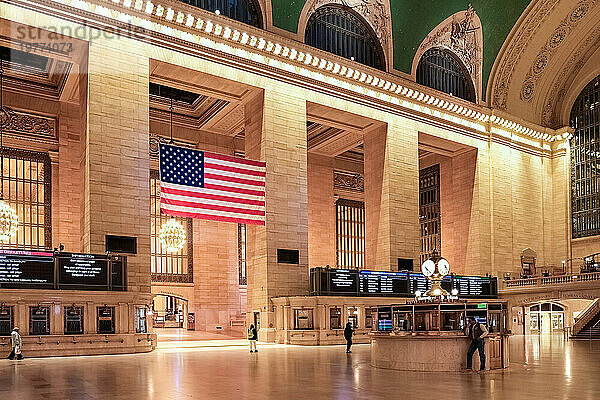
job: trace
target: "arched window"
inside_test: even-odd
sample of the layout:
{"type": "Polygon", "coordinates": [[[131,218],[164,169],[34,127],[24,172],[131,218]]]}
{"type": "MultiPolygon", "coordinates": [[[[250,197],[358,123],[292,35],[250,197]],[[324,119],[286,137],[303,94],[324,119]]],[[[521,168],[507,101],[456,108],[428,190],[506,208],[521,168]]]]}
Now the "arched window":
{"type": "Polygon", "coordinates": [[[312,46],[381,70],[385,70],[385,57],[379,40],[367,22],[357,13],[348,7],[340,5],[326,5],[317,9],[311,16],[307,24],[305,34],[305,43],[312,46]]]}
{"type": "Polygon", "coordinates": [[[263,27],[262,15],[260,6],[256,0],[180,0],[183,2],[203,9],[208,11],[215,12],[217,11],[222,15],[226,16],[230,18],[262,29],[263,27]]]}
{"type": "Polygon", "coordinates": [[[571,173],[572,237],[577,238],[600,234],[600,76],[598,76],[584,88],[573,105],[570,118],[571,126],[575,131],[570,143],[571,173]]]}
{"type": "Polygon", "coordinates": [[[427,50],[422,56],[417,67],[416,78],[418,83],[469,101],[475,102],[475,89],[469,74],[459,59],[450,51],[438,48],[434,48],[427,50]]]}

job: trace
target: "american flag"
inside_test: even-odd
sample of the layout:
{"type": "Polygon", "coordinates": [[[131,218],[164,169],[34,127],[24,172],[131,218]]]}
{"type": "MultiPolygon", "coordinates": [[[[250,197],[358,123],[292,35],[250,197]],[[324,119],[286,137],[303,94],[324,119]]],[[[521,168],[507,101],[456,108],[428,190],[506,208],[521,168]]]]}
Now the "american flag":
{"type": "Polygon", "coordinates": [[[207,152],[164,144],[160,144],[161,209],[166,215],[248,224],[265,225],[265,163],[231,156],[207,152]]]}

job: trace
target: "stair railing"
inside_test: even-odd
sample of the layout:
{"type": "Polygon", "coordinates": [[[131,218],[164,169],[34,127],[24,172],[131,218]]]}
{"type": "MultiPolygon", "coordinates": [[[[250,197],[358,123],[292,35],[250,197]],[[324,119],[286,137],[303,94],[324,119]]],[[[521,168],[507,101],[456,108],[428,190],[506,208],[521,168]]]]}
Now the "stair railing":
{"type": "Polygon", "coordinates": [[[576,336],[594,316],[600,312],[600,299],[595,299],[593,303],[579,316],[577,321],[574,324],[572,328],[572,336],[576,336]]]}

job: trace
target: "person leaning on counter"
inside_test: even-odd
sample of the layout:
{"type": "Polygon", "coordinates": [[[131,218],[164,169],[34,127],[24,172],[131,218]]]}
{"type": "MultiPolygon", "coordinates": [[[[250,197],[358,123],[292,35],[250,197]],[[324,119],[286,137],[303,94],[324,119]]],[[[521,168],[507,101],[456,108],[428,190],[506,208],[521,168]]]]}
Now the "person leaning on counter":
{"type": "Polygon", "coordinates": [[[467,370],[472,370],[472,358],[476,350],[478,351],[480,359],[480,369],[481,371],[485,370],[485,337],[487,337],[489,332],[485,326],[477,322],[475,318],[471,316],[468,319],[468,324],[465,328],[465,335],[471,339],[471,343],[467,352],[467,370]]]}

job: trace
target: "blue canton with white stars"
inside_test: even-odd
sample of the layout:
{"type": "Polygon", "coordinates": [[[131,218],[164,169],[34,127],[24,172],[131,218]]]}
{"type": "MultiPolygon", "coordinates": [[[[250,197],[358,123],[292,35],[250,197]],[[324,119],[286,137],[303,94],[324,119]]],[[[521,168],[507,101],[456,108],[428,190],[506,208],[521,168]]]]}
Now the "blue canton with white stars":
{"type": "Polygon", "coordinates": [[[196,150],[169,145],[164,144],[160,144],[160,180],[163,182],[195,187],[204,187],[204,152],[196,150]]]}

